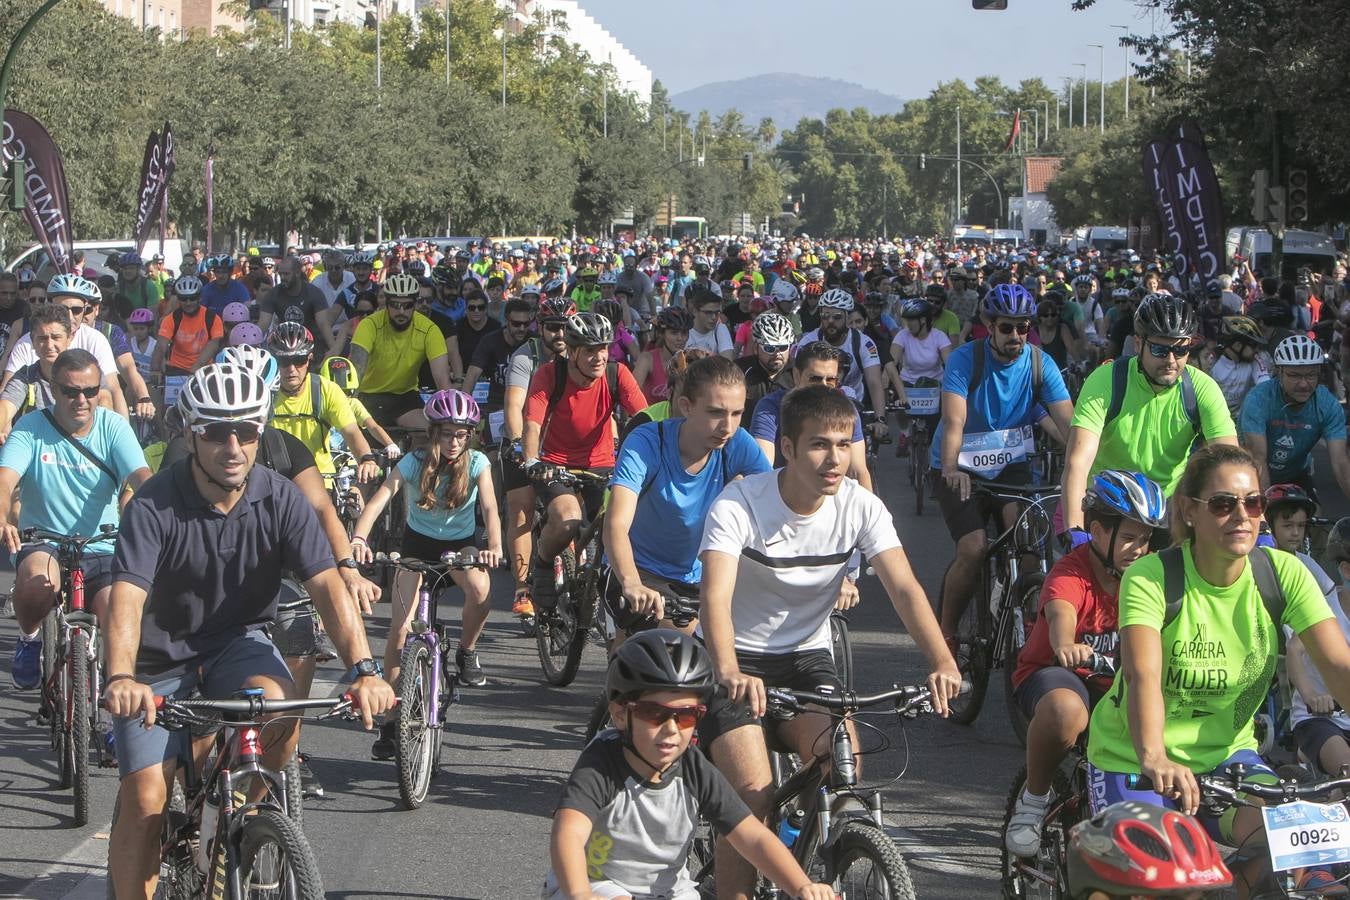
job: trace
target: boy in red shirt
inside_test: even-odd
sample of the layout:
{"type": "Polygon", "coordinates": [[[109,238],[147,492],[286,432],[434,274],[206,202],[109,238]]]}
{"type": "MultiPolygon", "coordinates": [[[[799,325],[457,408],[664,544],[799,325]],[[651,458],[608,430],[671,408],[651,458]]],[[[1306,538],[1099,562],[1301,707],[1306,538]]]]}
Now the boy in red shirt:
{"type": "Polygon", "coordinates": [[[1093,654],[1115,659],[1117,647],[1117,598],[1122,570],[1149,552],[1155,533],[1166,529],[1166,501],[1159,486],[1139,473],[1105,470],[1096,475],[1082,502],[1090,539],[1060,559],[1046,577],[1041,591],[1038,617],[1018,657],[1013,679],[1014,699],[1030,721],[1026,741],[1026,783],[1009,822],[1004,845],[1017,857],[1033,857],[1039,850],[1043,817],[1049,804],[1052,776],[1081,732],[1087,728],[1092,704],[1109,689],[1113,674],[1092,674],[1093,654]]]}

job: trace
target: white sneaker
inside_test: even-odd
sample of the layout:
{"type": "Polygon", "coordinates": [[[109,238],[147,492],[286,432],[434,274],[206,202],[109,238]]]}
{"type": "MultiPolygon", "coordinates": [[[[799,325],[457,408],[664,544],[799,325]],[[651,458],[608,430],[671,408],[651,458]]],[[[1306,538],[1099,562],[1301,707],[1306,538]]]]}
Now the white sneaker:
{"type": "Polygon", "coordinates": [[[1050,803],[1049,797],[1042,801],[1028,799],[1024,790],[1017,800],[1005,834],[1005,845],[1009,853],[1017,857],[1026,858],[1035,856],[1039,852],[1044,815],[1050,803]]]}

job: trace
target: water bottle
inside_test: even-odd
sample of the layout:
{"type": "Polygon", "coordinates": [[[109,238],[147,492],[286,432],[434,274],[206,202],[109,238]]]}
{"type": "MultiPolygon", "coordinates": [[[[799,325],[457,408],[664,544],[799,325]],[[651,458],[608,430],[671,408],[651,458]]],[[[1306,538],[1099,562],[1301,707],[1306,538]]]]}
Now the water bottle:
{"type": "Polygon", "coordinates": [[[784,818],[779,823],[777,834],[779,838],[786,847],[791,848],[799,835],[802,816],[801,811],[794,809],[784,818]]]}
{"type": "Polygon", "coordinates": [[[832,756],[836,773],[843,784],[850,785],[854,784],[856,780],[856,762],[847,730],[841,722],[835,730],[833,739],[832,756]]]}
{"type": "Polygon", "coordinates": [[[213,841],[218,820],[219,808],[213,796],[209,796],[203,806],[202,810],[199,837],[195,852],[196,862],[199,872],[207,874],[210,860],[210,845],[213,841]]]}

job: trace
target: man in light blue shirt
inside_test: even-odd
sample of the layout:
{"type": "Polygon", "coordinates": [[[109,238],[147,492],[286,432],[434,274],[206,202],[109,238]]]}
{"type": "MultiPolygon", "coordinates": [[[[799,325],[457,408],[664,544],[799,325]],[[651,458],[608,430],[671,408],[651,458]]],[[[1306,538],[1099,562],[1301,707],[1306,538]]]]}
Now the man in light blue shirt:
{"type": "MultiPolygon", "coordinates": [[[[104,525],[117,525],[123,485],[136,489],[151,475],[140,446],[127,421],[109,409],[98,406],[102,375],[96,358],[85,350],[69,349],[52,363],[51,385],[55,403],[50,409],[36,410],[19,419],[0,451],[0,543],[11,553],[17,553],[13,605],[20,632],[11,672],[16,687],[29,690],[40,682],[40,625],[59,598],[60,573],[51,544],[20,549],[20,532],[31,527],[67,535],[93,536],[104,525]],[[21,488],[24,498],[17,527],[9,523],[12,497],[21,488]]],[[[111,580],[112,542],[90,544],[83,565],[89,607],[102,619],[111,580]]]]}

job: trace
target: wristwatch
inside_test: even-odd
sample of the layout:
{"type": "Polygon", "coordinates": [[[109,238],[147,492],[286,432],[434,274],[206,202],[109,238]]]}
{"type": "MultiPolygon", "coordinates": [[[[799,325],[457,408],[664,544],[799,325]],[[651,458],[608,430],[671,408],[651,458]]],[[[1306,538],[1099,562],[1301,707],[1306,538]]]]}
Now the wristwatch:
{"type": "Polygon", "coordinates": [[[382,674],[381,667],[373,658],[366,658],[356,662],[353,667],[357,677],[377,677],[382,674]]]}
{"type": "Polygon", "coordinates": [[[337,567],[344,569],[349,569],[359,571],[360,567],[358,562],[354,558],[350,556],[337,561],[337,567]]]}

